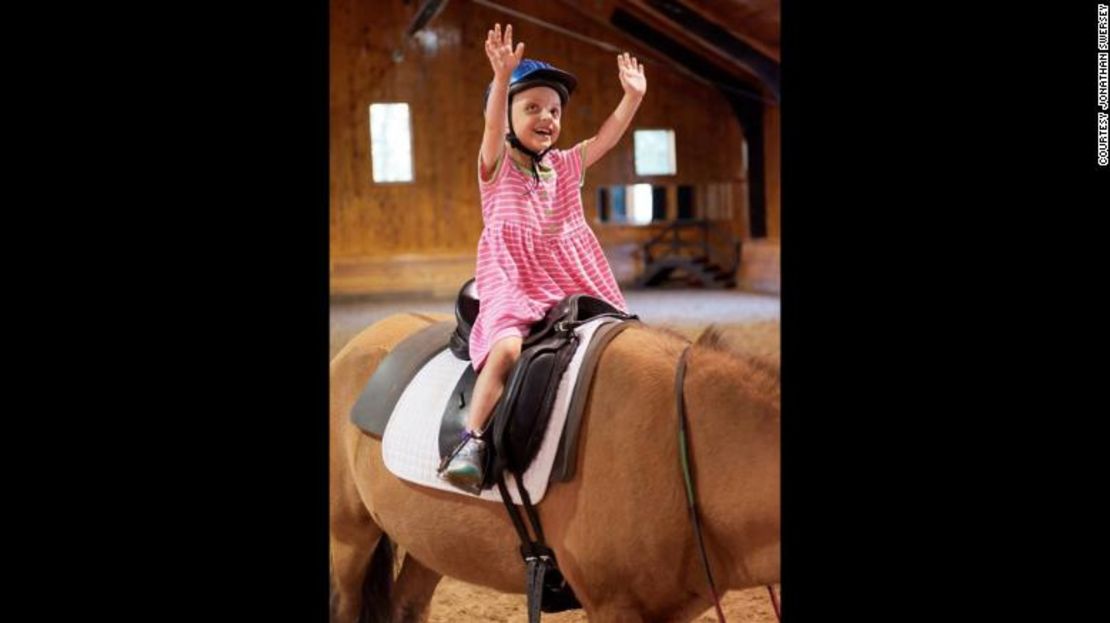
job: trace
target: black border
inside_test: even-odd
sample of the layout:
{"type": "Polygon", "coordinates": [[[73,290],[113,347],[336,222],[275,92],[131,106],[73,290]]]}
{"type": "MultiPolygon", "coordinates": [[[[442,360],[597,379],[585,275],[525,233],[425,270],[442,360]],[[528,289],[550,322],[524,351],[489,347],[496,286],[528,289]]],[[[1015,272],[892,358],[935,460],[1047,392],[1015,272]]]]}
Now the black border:
{"type": "Polygon", "coordinates": [[[1104,210],[1110,175],[1094,166],[1095,3],[1041,6],[988,3],[943,7],[915,3],[868,6],[783,0],[782,62],[783,607],[789,621],[818,621],[838,612],[853,620],[995,620],[1004,612],[1062,620],[1078,602],[1057,597],[1072,593],[1076,567],[1060,558],[1086,549],[1064,502],[1045,499],[1085,477],[1073,458],[1085,441],[1051,424],[1081,390],[1079,356],[1062,349],[1090,341],[1079,320],[1088,317],[1097,244],[1092,216],[1104,210]]]}
{"type": "MultiPolygon", "coordinates": [[[[328,2],[307,5],[167,7],[131,14],[129,25],[116,24],[127,62],[107,104],[127,126],[116,126],[127,164],[101,164],[103,176],[123,182],[128,207],[112,204],[132,227],[98,239],[99,246],[137,250],[120,253],[121,292],[113,325],[97,325],[124,356],[124,373],[102,370],[106,383],[127,384],[119,409],[130,411],[128,438],[112,437],[128,478],[111,480],[125,501],[111,507],[105,528],[94,532],[113,552],[96,560],[121,559],[128,567],[124,580],[109,580],[102,594],[121,594],[128,608],[157,618],[182,616],[190,620],[327,620],[329,604],[327,529],[328,471],[328,2]]],[[[107,29],[98,31],[97,40],[113,39],[107,29]]],[[[98,445],[97,455],[115,454],[98,445]]]]}

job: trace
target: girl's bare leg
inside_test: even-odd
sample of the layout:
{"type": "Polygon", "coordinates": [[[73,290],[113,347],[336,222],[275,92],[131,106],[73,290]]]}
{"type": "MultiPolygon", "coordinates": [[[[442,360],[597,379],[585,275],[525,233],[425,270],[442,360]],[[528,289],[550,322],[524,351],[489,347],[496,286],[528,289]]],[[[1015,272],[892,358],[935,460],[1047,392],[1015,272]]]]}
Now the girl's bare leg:
{"type": "Polygon", "coordinates": [[[498,400],[502,395],[508,374],[520,356],[522,337],[508,337],[497,341],[493,346],[487,359],[475,382],[467,425],[467,429],[471,434],[441,471],[440,476],[452,485],[477,495],[481,493],[481,486],[485,478],[484,467],[487,455],[486,442],[476,434],[483,431],[498,400]]]}
{"type": "Polygon", "coordinates": [[[503,338],[494,344],[483,367],[478,374],[472,394],[470,411],[466,428],[471,431],[482,431],[502,393],[509,373],[519,358],[521,350],[522,338],[514,336],[503,338]]]}

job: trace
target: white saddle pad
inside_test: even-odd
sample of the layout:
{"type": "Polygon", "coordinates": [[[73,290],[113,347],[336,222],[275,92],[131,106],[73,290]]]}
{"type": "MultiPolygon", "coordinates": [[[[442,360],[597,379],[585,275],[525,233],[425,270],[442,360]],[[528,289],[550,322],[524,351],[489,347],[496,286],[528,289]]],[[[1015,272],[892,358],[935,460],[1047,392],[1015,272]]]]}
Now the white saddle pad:
{"type": "MultiPolygon", "coordinates": [[[[382,444],[383,459],[388,470],[401,479],[421,485],[474,497],[469,493],[456,488],[438,478],[436,471],[440,461],[438,442],[443,413],[455,387],[470,363],[457,358],[446,348],[425,364],[405,389],[395,406],[384,432],[382,444]]],[[[581,364],[589,343],[598,327],[616,319],[605,317],[587,322],[575,329],[580,339],[578,348],[560,382],[547,430],[537,455],[523,477],[525,487],[533,503],[539,503],[545,493],[581,364]]],[[[495,487],[481,492],[481,499],[501,502],[501,496],[495,487]]],[[[515,503],[521,504],[513,477],[506,474],[506,483],[515,503]]]]}

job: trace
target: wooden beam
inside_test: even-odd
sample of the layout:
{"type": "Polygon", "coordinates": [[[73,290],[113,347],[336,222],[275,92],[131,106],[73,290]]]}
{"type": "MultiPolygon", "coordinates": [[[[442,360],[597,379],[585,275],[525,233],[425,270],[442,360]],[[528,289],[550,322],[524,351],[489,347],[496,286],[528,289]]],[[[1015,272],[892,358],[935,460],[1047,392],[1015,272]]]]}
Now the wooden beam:
{"type": "Polygon", "coordinates": [[[665,33],[676,41],[696,52],[716,65],[726,68],[732,73],[761,86],[765,94],[769,91],[763,77],[751,66],[735,55],[720,48],[694,33],[687,31],[657,9],[651,6],[642,0],[618,0],[618,4],[628,12],[653,27],[665,33]]]}
{"type": "Polygon", "coordinates": [[[733,0],[729,2],[722,2],[718,0],[677,0],[675,4],[681,4],[691,11],[699,14],[777,63],[781,62],[781,55],[779,43],[781,32],[779,14],[781,9],[779,0],[733,0]]]}
{"type": "Polygon", "coordinates": [[[447,0],[425,0],[409,24],[405,33],[407,38],[412,36],[418,31],[424,28],[435,17],[442,11],[447,0]]]}
{"type": "MultiPolygon", "coordinates": [[[[612,25],[609,18],[618,8],[634,16],[657,30],[661,31],[677,43],[696,53],[718,68],[746,82],[762,86],[762,80],[752,69],[738,62],[733,56],[725,54],[716,48],[708,45],[705,41],[678,27],[670,20],[640,3],[623,0],[560,0],[563,4],[575,10],[584,17],[624,37],[631,36],[612,25]]],[[[651,47],[647,42],[640,42],[643,46],[651,47]]]]}

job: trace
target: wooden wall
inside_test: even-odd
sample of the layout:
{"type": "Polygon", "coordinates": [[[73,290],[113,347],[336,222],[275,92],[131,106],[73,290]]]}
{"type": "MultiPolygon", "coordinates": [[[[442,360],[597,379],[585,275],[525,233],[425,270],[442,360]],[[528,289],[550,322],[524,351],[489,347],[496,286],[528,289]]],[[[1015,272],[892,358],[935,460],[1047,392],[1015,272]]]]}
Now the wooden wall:
{"type": "Polygon", "coordinates": [[[780,238],[780,207],[781,201],[780,186],[781,154],[780,156],[781,114],[779,107],[764,107],[764,140],[765,144],[764,155],[765,196],[766,212],[767,238],[777,243],[780,238]]]}
{"type": "Polygon", "coordinates": [[[764,107],[764,157],[766,228],[767,237],[755,240],[744,239],[738,282],[741,289],[772,293],[781,292],[780,263],[781,204],[780,181],[781,162],[780,157],[780,109],[776,107],[764,107]]]}
{"type": "MultiPolygon", "coordinates": [[[[406,41],[403,33],[421,2],[398,0],[331,0],[330,207],[331,291],[335,294],[411,292],[451,293],[472,274],[475,248],[482,226],[476,176],[476,160],[483,127],[482,95],[492,76],[482,44],[492,23],[512,21],[516,40],[525,42],[525,56],[543,60],[576,74],[580,83],[566,110],[558,146],[566,148],[594,134],[622,97],[614,56],[600,48],[470,2],[449,2],[425,30],[406,41]],[[408,102],[412,113],[414,183],[381,184],[372,182],[369,139],[369,105],[376,102],[408,102]]],[[[599,185],[647,182],[673,184],[729,183],[744,187],[741,154],[742,129],[726,101],[713,88],[691,80],[665,66],[645,60],[649,89],[629,132],[607,156],[587,171],[583,197],[586,213],[620,281],[629,282],[638,272],[637,246],[655,233],[658,228],[596,223],[596,194],[599,185]],[[671,128],[675,129],[678,175],[640,178],[634,174],[631,130],[635,128],[671,128]]],[[[586,18],[560,2],[520,0],[512,8],[592,38],[625,47],[634,53],[643,52],[638,43],[586,18]]],[[[768,150],[776,150],[776,162],[766,164],[768,182],[777,182],[777,114],[768,114],[768,125],[775,124],[774,138],[768,135],[768,150]]],[[[768,230],[778,236],[777,188],[768,190],[768,230]]],[[[740,220],[747,205],[737,205],[735,232],[747,232],[740,220]]]]}

